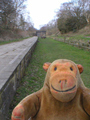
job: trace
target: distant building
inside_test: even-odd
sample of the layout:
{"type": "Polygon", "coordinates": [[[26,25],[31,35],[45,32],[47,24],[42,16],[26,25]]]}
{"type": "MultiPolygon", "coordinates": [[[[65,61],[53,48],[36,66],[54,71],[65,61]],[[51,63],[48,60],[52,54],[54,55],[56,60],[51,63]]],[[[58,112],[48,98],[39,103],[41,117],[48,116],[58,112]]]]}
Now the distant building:
{"type": "Polygon", "coordinates": [[[40,30],[36,31],[36,35],[39,37],[44,38],[46,38],[46,31],[38,31],[40,30]]]}

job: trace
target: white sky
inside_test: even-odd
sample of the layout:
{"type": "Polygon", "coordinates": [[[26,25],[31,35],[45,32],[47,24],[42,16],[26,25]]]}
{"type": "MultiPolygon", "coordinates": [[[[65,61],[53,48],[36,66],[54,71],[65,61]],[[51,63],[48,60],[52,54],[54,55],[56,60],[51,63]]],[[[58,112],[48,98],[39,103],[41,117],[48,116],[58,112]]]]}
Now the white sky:
{"type": "Polygon", "coordinates": [[[28,0],[28,6],[27,7],[30,13],[30,16],[34,24],[34,27],[38,29],[40,28],[40,26],[47,24],[47,23],[53,19],[54,19],[55,15],[56,15],[55,11],[57,11],[60,7],[61,3],[68,2],[68,0],[28,0]]]}

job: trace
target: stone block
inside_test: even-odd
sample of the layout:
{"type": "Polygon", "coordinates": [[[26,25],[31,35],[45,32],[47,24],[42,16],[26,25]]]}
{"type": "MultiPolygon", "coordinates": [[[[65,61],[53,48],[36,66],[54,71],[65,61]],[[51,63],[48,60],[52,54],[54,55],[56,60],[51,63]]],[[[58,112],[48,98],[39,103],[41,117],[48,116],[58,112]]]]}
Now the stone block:
{"type": "MultiPolygon", "coordinates": [[[[22,52],[20,53],[10,61],[8,65],[5,64],[5,66],[1,72],[0,73],[0,120],[7,120],[8,112],[10,104],[13,99],[15,93],[17,89],[17,87],[18,87],[22,77],[24,76],[25,69],[28,65],[29,62],[31,58],[31,55],[36,45],[38,39],[36,36],[35,38],[31,38],[31,42],[29,45],[28,43],[25,49],[24,48],[24,44],[23,46],[19,48],[19,50],[22,49],[22,52]]],[[[12,53],[13,56],[12,52],[11,54],[9,52],[10,56],[12,53]]],[[[10,60],[12,58],[11,56],[10,60]]],[[[16,50],[15,53],[16,55],[16,50]]],[[[28,39],[27,40],[28,42],[28,39]]]]}

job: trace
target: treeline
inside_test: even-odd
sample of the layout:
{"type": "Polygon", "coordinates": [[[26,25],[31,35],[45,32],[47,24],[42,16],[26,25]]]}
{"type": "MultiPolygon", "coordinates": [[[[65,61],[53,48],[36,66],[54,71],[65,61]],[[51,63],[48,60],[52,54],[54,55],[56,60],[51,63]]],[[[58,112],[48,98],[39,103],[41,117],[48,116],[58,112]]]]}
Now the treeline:
{"type": "Polygon", "coordinates": [[[66,2],[61,5],[59,10],[56,13],[56,19],[51,20],[48,24],[42,26],[41,29],[42,30],[47,30],[48,34],[50,35],[55,33],[55,31],[57,35],[58,33],[58,30],[60,31],[60,33],[64,34],[62,33],[66,33],[70,31],[76,32],[78,30],[86,26],[86,25],[90,25],[90,0],[71,0],[71,2],[66,2]],[[56,27],[57,29],[58,27],[58,29],[57,31],[56,27]]]}
{"type": "Polygon", "coordinates": [[[31,21],[28,11],[26,9],[26,1],[28,0],[0,0],[0,30],[5,29],[13,29],[13,30],[15,29],[28,30],[32,28],[33,30],[33,23],[31,21]]]}
{"type": "Polygon", "coordinates": [[[62,33],[66,33],[70,31],[76,32],[78,30],[82,28],[88,24],[90,24],[90,0],[73,0],[70,2],[63,3],[57,13],[57,18],[58,16],[57,22],[57,26],[60,32],[62,33]]]}

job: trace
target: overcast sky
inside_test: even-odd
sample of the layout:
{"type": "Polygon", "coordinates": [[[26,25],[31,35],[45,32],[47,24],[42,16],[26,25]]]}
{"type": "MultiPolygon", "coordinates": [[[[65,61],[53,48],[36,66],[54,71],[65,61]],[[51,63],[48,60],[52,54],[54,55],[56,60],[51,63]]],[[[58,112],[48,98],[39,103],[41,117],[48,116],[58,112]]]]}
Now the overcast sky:
{"type": "Polygon", "coordinates": [[[27,7],[30,13],[30,16],[34,24],[34,27],[38,29],[41,28],[39,27],[43,25],[46,24],[53,19],[54,19],[55,15],[56,15],[55,11],[57,11],[60,7],[61,3],[67,2],[70,0],[28,0],[28,6],[27,7]]]}

